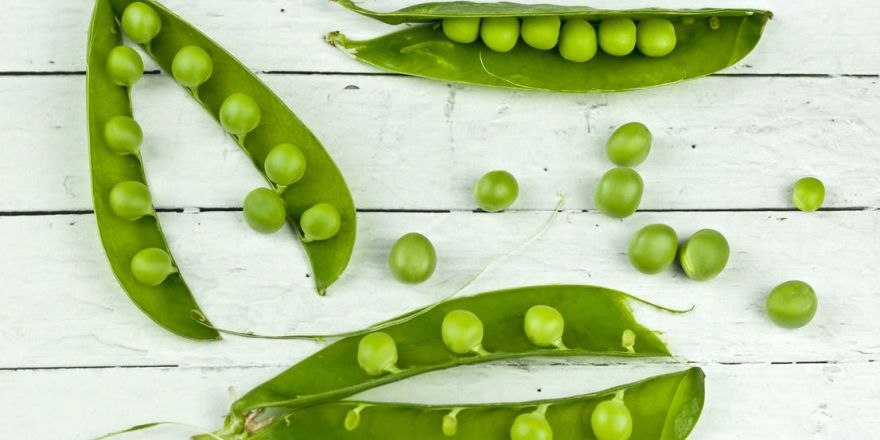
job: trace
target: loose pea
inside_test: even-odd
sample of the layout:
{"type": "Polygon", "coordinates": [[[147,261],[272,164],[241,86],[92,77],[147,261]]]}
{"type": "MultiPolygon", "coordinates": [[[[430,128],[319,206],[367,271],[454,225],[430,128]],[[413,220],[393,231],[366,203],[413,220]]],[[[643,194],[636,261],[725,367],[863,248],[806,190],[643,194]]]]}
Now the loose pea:
{"type": "Polygon", "coordinates": [[[802,327],[809,323],[815,315],[817,308],[817,297],[812,287],[803,281],[791,280],[777,286],[769,293],[766,303],[766,310],[771,319],[779,326],[789,328],[797,328],[802,327]]]}
{"type": "Polygon", "coordinates": [[[568,19],[562,26],[559,39],[559,50],[560,54],[564,59],[575,62],[585,62],[593,58],[597,52],[597,38],[595,30],[591,24],[587,21],[582,19],[568,19]]]}
{"type": "Polygon", "coordinates": [[[133,276],[140,282],[146,285],[155,287],[162,283],[169,275],[176,272],[170,255],[166,251],[153,247],[144,249],[135,254],[131,261],[130,265],[133,276]]]}
{"type": "Polygon", "coordinates": [[[421,234],[413,232],[404,235],[397,240],[390,251],[388,262],[390,270],[396,279],[405,283],[415,284],[423,282],[430,278],[436,267],[436,251],[429,239],[421,234]]]}
{"type": "Polygon", "coordinates": [[[480,34],[485,45],[494,51],[503,53],[512,50],[515,46],[519,37],[520,27],[519,20],[514,17],[498,17],[494,18],[486,18],[482,20],[480,34]]]}
{"type": "Polygon", "coordinates": [[[146,215],[151,214],[153,210],[152,205],[151,195],[146,185],[140,182],[134,181],[125,181],[116,184],[111,190],[109,196],[109,202],[111,210],[119,217],[126,220],[131,221],[137,220],[146,215]]]}
{"type": "Polygon", "coordinates": [[[466,44],[476,41],[480,32],[480,17],[463,17],[461,18],[447,18],[442,20],[442,27],[445,35],[453,41],[466,44]]]}
{"type": "Polygon", "coordinates": [[[385,332],[374,332],[363,337],[359,343],[358,350],[357,359],[360,366],[368,375],[377,376],[390,372],[397,371],[396,365],[398,358],[397,347],[393,338],[385,332]]]}
{"type": "Polygon", "coordinates": [[[445,316],[441,326],[441,333],[442,339],[447,348],[454,353],[461,355],[471,353],[482,351],[482,342],[484,334],[483,322],[472,312],[465,310],[454,310],[445,316]]]}
{"type": "Polygon", "coordinates": [[[662,57],[667,55],[674,50],[677,41],[675,27],[669,20],[656,18],[643,20],[638,24],[637,31],[637,46],[640,52],[645,55],[651,57],[662,57]]]}
{"type": "Polygon", "coordinates": [[[591,417],[591,423],[592,429],[598,440],[628,440],[632,434],[633,422],[630,412],[622,399],[614,398],[599,403],[593,411],[591,417]]]}
{"type": "Polygon", "coordinates": [[[121,20],[122,27],[124,31],[132,41],[141,44],[149,43],[159,32],[162,24],[159,15],[153,8],[146,4],[141,2],[133,2],[124,10],[121,20]]]}
{"type": "Polygon", "coordinates": [[[142,143],[143,139],[143,133],[138,123],[132,117],[117,115],[109,119],[104,127],[104,136],[108,149],[119,155],[130,154],[137,154],[142,143]]]}
{"type": "Polygon", "coordinates": [[[303,153],[297,146],[287,143],[275,146],[269,153],[264,162],[264,171],[271,181],[278,185],[285,186],[295,183],[301,179],[305,173],[306,169],[306,159],[303,153]]]}
{"type": "Polygon", "coordinates": [[[799,210],[806,212],[813,212],[819,209],[824,202],[825,194],[825,186],[820,180],[814,177],[805,177],[798,180],[794,186],[792,197],[792,201],[799,210]]]}
{"type": "Polygon", "coordinates": [[[643,180],[636,171],[630,168],[617,167],[607,171],[601,178],[595,192],[594,200],[599,210],[606,215],[613,218],[626,218],[636,211],[640,203],[644,188],[643,180]]]}
{"type": "Polygon", "coordinates": [[[527,413],[518,415],[511,427],[511,440],[553,440],[553,435],[552,428],[544,415],[536,413],[527,413]]]}
{"type": "Polygon", "coordinates": [[[172,62],[172,72],[173,76],[178,83],[189,88],[196,88],[207,81],[211,77],[213,70],[213,63],[211,58],[205,50],[200,47],[191,45],[184,47],[177,52],[172,62]]]}
{"type": "Polygon", "coordinates": [[[475,199],[479,207],[485,211],[490,212],[497,212],[505,209],[512,205],[518,196],[519,190],[518,183],[514,176],[506,171],[500,170],[496,170],[484,174],[476,183],[473,190],[475,199]]]}
{"type": "Polygon", "coordinates": [[[674,260],[677,252],[678,244],[677,234],[670,226],[663,224],[651,224],[640,229],[633,237],[627,252],[628,258],[634,268],[645,274],[656,274],[666,269],[674,260]]]}
{"type": "Polygon", "coordinates": [[[695,232],[682,247],[679,256],[681,266],[687,275],[694,280],[703,281],[712,279],[722,272],[728,261],[730,251],[728,242],[720,232],[710,229],[705,229],[695,232]]]}
{"type": "Polygon", "coordinates": [[[631,122],[621,126],[616,129],[609,139],[606,145],[606,151],[607,155],[612,162],[619,166],[632,167],[639,165],[646,159],[650,151],[652,142],[652,135],[650,131],[644,124],[637,122],[631,122]]]}
{"type": "Polygon", "coordinates": [[[543,50],[548,50],[554,48],[557,44],[559,40],[561,21],[558,17],[546,16],[538,16],[534,17],[528,17],[523,19],[521,30],[523,42],[536,49],[543,50]]]}
{"type": "Polygon", "coordinates": [[[242,93],[233,93],[226,98],[220,107],[219,118],[224,130],[231,134],[239,136],[245,135],[256,128],[259,124],[261,119],[261,114],[259,106],[253,98],[246,94],[242,93]]]}
{"type": "Polygon", "coordinates": [[[562,347],[562,338],[564,331],[564,319],[558,310],[552,307],[544,305],[537,305],[530,308],[525,315],[524,324],[524,328],[527,338],[534,344],[541,347],[555,346],[562,347]]]}
{"type": "Polygon", "coordinates": [[[258,188],[251,191],[246,197],[243,204],[243,215],[246,221],[254,230],[264,233],[272,233],[277,231],[284,225],[286,218],[286,212],[284,203],[280,196],[275,192],[267,188],[258,188]]]}
{"type": "Polygon", "coordinates": [[[598,37],[599,45],[605,53],[615,56],[625,56],[631,53],[635,49],[637,31],[635,23],[631,19],[625,18],[611,18],[602,20],[599,26],[598,37]]]}
{"type": "Polygon", "coordinates": [[[300,218],[300,227],[304,235],[305,242],[326,240],[335,236],[341,228],[341,217],[338,211],[334,206],[327,203],[318,203],[305,211],[300,218]]]}
{"type": "Polygon", "coordinates": [[[107,70],[111,80],[115,83],[122,86],[130,87],[138,81],[143,75],[144,69],[143,62],[139,54],[133,48],[123,45],[114,47],[109,53],[107,60],[107,70]]]}

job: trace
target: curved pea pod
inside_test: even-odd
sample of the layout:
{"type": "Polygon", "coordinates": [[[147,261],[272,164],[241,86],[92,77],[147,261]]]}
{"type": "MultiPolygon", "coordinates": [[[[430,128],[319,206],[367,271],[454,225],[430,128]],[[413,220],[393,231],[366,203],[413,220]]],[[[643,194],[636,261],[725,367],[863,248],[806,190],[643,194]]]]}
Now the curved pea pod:
{"type": "MultiPolygon", "coordinates": [[[[328,287],[337,280],[348,265],[353,250],[356,234],[356,211],[349,189],[340,171],[314,134],[304,125],[276,94],[239,61],[200,31],[155,1],[139,0],[157,10],[162,22],[162,29],[150,43],[148,52],[164,71],[171,73],[173,60],[180,49],[189,46],[199,47],[208,54],[213,64],[213,74],[195,89],[190,89],[195,99],[219,122],[220,108],[226,98],[235,93],[245,93],[258,104],[262,116],[257,127],[237,139],[240,145],[259,171],[265,177],[264,162],[270,151],[279,144],[292,143],[302,151],[307,164],[305,174],[295,183],[281,189],[267,177],[267,183],[274,189],[282,190],[287,210],[288,221],[295,229],[302,240],[303,234],[299,227],[299,218],[309,208],[319,203],[329,203],[337,209],[341,217],[340,231],[328,240],[302,242],[310,260],[317,292],[323,295],[328,287]]],[[[117,19],[133,0],[111,0],[117,19]]]]}
{"type": "Polygon", "coordinates": [[[663,9],[603,10],[582,6],[528,5],[509,3],[478,3],[458,1],[443,3],[425,3],[390,12],[374,12],[359,7],[349,0],[334,0],[339,4],[355,12],[389,24],[414,24],[406,29],[370,40],[351,40],[338,31],[327,34],[327,41],[359,60],[385,70],[438,80],[508,88],[578,93],[622,91],[664,85],[707,75],[733,65],[747,55],[757,44],[772,13],[764,10],[732,9],[667,10],[663,9]],[[499,53],[488,49],[481,43],[462,44],[453,42],[444,35],[439,22],[446,18],[481,17],[532,17],[555,16],[562,19],[579,18],[595,23],[607,18],[623,17],[638,21],[650,18],[662,18],[673,22],[678,43],[669,55],[653,58],[634,52],[626,56],[611,56],[601,51],[588,61],[580,63],[565,60],[555,50],[536,50],[521,41],[509,52],[499,53]]]}
{"type": "Polygon", "coordinates": [[[108,72],[107,61],[109,52],[122,44],[109,0],[96,0],[90,28],[86,78],[90,163],[95,215],[102,243],[113,272],[128,296],[144,313],[162,327],[180,336],[201,340],[221,339],[216,331],[192,320],[190,311],[200,309],[183,278],[178,272],[164,273],[158,285],[148,285],[136,278],[131,267],[132,258],[142,249],[157,248],[170,255],[170,250],[152,206],[144,206],[148,211],[132,219],[122,218],[114,212],[110,202],[112,189],[121,182],[135,182],[136,187],[145,188],[146,180],[142,162],[136,145],[130,143],[131,150],[123,153],[118,149],[113,149],[104,134],[108,121],[117,116],[132,117],[132,112],[128,89],[114,82],[108,72]]]}

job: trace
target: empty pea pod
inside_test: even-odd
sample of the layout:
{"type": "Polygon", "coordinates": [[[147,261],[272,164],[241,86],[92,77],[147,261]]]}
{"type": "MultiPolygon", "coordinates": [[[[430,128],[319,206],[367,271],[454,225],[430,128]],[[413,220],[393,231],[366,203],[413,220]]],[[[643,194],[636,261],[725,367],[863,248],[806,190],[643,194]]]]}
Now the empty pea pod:
{"type": "Polygon", "coordinates": [[[568,92],[604,92],[646,88],[704,76],[731,66],[747,55],[757,44],[772,13],[768,11],[749,9],[709,9],[675,10],[660,9],[602,10],[583,6],[527,5],[506,2],[494,3],[455,2],[419,4],[391,12],[377,12],[363,9],[350,0],[334,0],[339,4],[355,12],[389,24],[413,24],[406,29],[370,40],[351,40],[339,31],[327,34],[326,40],[359,60],[385,70],[439,80],[508,88],[568,92]],[[478,43],[476,30],[486,33],[486,22],[490,31],[478,43]],[[522,24],[518,29],[513,25],[517,20],[522,24]],[[523,37],[517,44],[516,33],[523,37]]]}

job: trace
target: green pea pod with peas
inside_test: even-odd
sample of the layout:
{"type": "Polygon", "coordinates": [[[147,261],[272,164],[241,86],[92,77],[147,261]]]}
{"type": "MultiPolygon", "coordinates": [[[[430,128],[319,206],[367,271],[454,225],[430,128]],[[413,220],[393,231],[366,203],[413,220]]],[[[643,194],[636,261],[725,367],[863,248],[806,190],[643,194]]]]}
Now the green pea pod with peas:
{"type": "Polygon", "coordinates": [[[709,9],[675,10],[659,9],[603,10],[584,6],[528,5],[505,2],[483,3],[460,1],[419,4],[391,12],[377,12],[364,9],[347,0],[333,0],[346,8],[388,24],[411,24],[405,29],[370,40],[354,40],[337,31],[327,35],[326,40],[358,60],[388,71],[445,81],[507,88],[579,93],[620,91],[664,85],[707,75],[731,66],[746,56],[757,44],[772,13],[768,11],[749,9],[709,9]]]}
{"type": "Polygon", "coordinates": [[[110,0],[115,15],[120,20],[127,35],[142,46],[164,71],[169,72],[193,97],[235,140],[265,178],[270,188],[252,192],[245,204],[245,218],[250,225],[261,232],[273,232],[283,225],[285,214],[287,220],[297,232],[310,259],[316,290],[322,295],[337,280],[349,263],[356,237],[356,211],[351,195],[342,174],[316,137],[268,87],[238,60],[194,27],[154,0],[110,0]]]}

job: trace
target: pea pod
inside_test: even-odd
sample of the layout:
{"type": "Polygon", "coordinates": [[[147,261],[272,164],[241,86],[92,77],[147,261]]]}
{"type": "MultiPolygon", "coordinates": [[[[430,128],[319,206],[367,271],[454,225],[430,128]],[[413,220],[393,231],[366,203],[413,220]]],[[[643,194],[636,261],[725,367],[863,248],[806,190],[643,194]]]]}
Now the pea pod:
{"type": "Polygon", "coordinates": [[[334,0],[339,4],[355,12],[389,24],[415,24],[407,29],[369,40],[351,40],[338,31],[328,34],[326,40],[359,60],[385,70],[438,80],[508,88],[566,92],[607,92],[646,88],[704,76],[731,66],[747,55],[757,44],[772,13],[764,10],[740,9],[667,10],[663,9],[601,10],[583,6],[527,5],[504,2],[496,3],[477,3],[461,1],[419,4],[391,12],[375,12],[358,7],[350,0],[334,0]],[[639,21],[658,18],[673,25],[677,42],[674,50],[662,56],[648,56],[635,51],[625,56],[615,56],[600,50],[595,56],[595,32],[572,28],[571,34],[591,36],[593,48],[584,56],[562,37],[558,51],[537,49],[520,40],[512,50],[500,53],[479,42],[465,44],[452,41],[441,27],[442,20],[470,18],[496,19],[509,17],[522,19],[538,17],[557,17],[588,28],[586,23],[621,18],[639,21]],[[568,61],[561,54],[579,61],[568,61]]]}
{"type": "MultiPolygon", "coordinates": [[[[161,21],[161,29],[145,49],[164,71],[171,73],[188,89],[196,100],[231,134],[267,181],[271,188],[281,193],[287,209],[287,220],[297,231],[311,262],[315,284],[319,294],[324,294],[329,286],[337,280],[348,264],[354,246],[356,231],[356,213],[351,195],[340,171],[316,137],[274,93],[246,67],[208,37],[161,5],[153,0],[140,0],[156,11],[161,21]],[[303,174],[288,186],[279,185],[266,176],[265,160],[274,147],[292,143],[301,151],[307,165],[303,174]],[[300,227],[300,217],[311,207],[326,203],[338,210],[341,221],[339,229],[331,238],[320,240],[306,239],[300,227]],[[182,51],[188,56],[175,61],[176,55],[182,51]],[[256,114],[247,111],[255,104],[256,114]],[[225,111],[220,112],[229,97],[225,111]]],[[[128,6],[136,2],[132,0],[111,0],[115,15],[120,19],[128,6]]]]}
{"type": "Polygon", "coordinates": [[[170,250],[152,206],[139,150],[142,134],[138,125],[132,118],[130,88],[143,71],[138,53],[123,45],[109,0],[96,0],[89,35],[86,83],[91,173],[95,215],[102,243],[114,274],[129,297],[141,310],[163,328],[184,337],[203,340],[220,339],[217,331],[191,320],[191,310],[199,308],[182,276],[173,265],[170,250]],[[124,54],[117,60],[111,59],[114,54],[124,54]]]}

